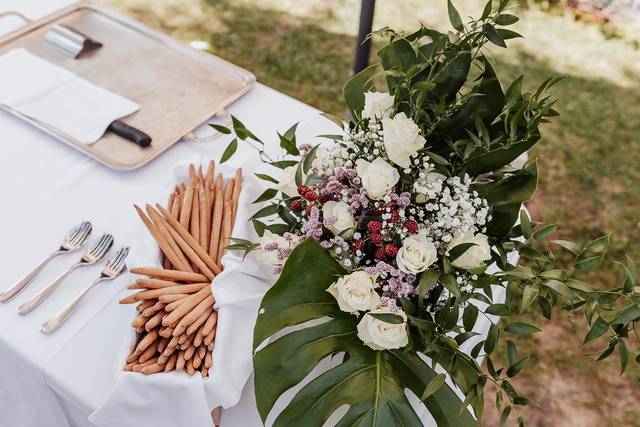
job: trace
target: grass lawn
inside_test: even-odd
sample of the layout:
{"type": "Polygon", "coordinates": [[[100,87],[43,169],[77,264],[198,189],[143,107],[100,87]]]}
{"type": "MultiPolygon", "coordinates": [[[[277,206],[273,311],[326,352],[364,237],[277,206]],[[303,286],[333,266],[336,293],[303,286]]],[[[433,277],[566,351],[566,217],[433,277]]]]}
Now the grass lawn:
{"type": "MultiPolygon", "coordinates": [[[[640,263],[640,52],[628,26],[611,31],[612,27],[578,22],[561,13],[548,13],[533,9],[521,12],[521,21],[515,26],[527,39],[513,42],[508,50],[491,49],[499,72],[509,80],[526,73],[530,87],[552,74],[564,73],[568,77],[554,91],[561,116],[543,129],[543,140],[535,150],[542,163],[542,178],[536,199],[528,205],[535,218],[546,223],[558,222],[564,225],[558,236],[573,239],[586,239],[613,232],[613,255],[618,256],[627,251],[640,263]]],[[[340,87],[350,75],[358,18],[358,1],[352,0],[238,0],[234,1],[174,0],[101,0],[186,42],[203,41],[209,44],[209,51],[251,70],[261,82],[330,113],[341,115],[344,109],[340,87]]],[[[544,332],[530,339],[518,341],[519,346],[532,352],[533,356],[526,371],[514,383],[534,398],[538,405],[515,412],[525,414],[531,426],[594,426],[640,426],[640,391],[637,386],[640,370],[635,364],[623,377],[619,375],[616,358],[599,365],[585,353],[599,349],[579,347],[586,326],[582,319],[569,319],[559,312],[553,322],[542,322],[544,332]]],[[[448,29],[446,1],[378,0],[375,29],[386,25],[409,30],[421,22],[439,29],[448,29]]],[[[480,14],[483,3],[471,0],[458,0],[456,4],[465,16],[480,14]]],[[[614,286],[620,279],[616,270],[605,270],[596,277],[603,286],[614,286]]],[[[488,397],[486,426],[497,426],[497,413],[488,397]]]]}

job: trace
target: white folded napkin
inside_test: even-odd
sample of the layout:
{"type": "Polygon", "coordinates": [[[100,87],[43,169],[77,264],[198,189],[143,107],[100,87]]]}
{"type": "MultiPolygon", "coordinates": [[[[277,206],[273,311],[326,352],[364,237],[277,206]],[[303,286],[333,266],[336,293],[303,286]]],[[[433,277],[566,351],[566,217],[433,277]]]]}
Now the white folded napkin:
{"type": "MultiPolygon", "coordinates": [[[[218,312],[218,317],[212,368],[207,379],[202,379],[198,372],[191,378],[184,372],[172,372],[146,376],[138,373],[123,372],[127,357],[136,343],[136,332],[128,325],[123,334],[123,345],[114,357],[114,367],[118,378],[108,398],[89,418],[93,425],[100,427],[139,427],[212,426],[211,411],[217,407],[229,408],[237,404],[253,369],[252,358],[253,330],[262,298],[274,279],[270,267],[256,261],[251,253],[244,261],[241,252],[229,251],[222,259],[224,270],[215,280],[212,289],[218,312]]],[[[244,178],[233,236],[254,241],[258,239],[249,218],[260,206],[252,203],[264,189],[251,174],[244,178]]],[[[216,172],[222,172],[227,179],[233,176],[233,169],[225,166],[216,166],[216,172]]],[[[182,172],[187,171],[187,162],[183,161],[175,168],[182,172]]],[[[179,180],[184,182],[188,177],[173,175],[172,185],[179,180]]],[[[133,318],[138,314],[132,309],[133,318]]]]}
{"type": "Polygon", "coordinates": [[[75,75],[64,68],[54,65],[20,47],[0,56],[0,103],[9,108],[65,134],[84,144],[91,144],[99,140],[111,123],[138,110],[140,105],[132,101],[93,84],[75,75]]]}

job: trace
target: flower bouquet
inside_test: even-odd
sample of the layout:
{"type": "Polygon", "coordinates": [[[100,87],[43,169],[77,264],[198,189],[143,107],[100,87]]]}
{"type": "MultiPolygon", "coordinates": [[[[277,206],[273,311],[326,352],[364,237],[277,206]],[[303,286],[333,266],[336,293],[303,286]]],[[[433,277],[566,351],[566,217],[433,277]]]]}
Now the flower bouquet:
{"type": "Polygon", "coordinates": [[[623,286],[601,290],[581,280],[581,274],[596,269],[604,262],[610,236],[601,237],[583,245],[561,240],[546,241],[557,227],[533,222],[522,206],[537,190],[538,164],[525,158],[528,150],[542,138],[538,127],[557,114],[547,91],[562,78],[551,77],[532,92],[524,92],[522,76],[504,88],[482,47],[489,43],[506,48],[505,41],[520,35],[505,28],[519,18],[506,12],[507,0],[488,2],[480,18],[464,24],[454,6],[448,2],[449,17],[455,32],[444,33],[423,27],[408,35],[384,29],[377,34],[389,40],[378,53],[379,61],[350,79],[343,89],[351,118],[348,124],[332,116],[339,129],[335,135],[322,135],[330,143],[297,145],[294,126],[278,137],[285,155],[275,161],[263,150],[263,142],[234,117],[232,129],[216,126],[219,131],[236,134],[223,156],[223,161],[232,156],[239,141],[250,144],[279,175],[255,174],[272,185],[255,202],[267,204],[250,219],[261,238],[259,243],[236,239],[229,249],[257,251],[279,277],[263,299],[254,332],[255,389],[258,409],[264,422],[282,393],[303,382],[273,425],[322,425],[341,407],[345,407],[337,425],[422,425],[416,410],[421,401],[438,425],[459,427],[479,424],[483,413],[485,383],[494,382],[498,389],[497,402],[505,422],[513,406],[530,404],[509,381],[526,366],[529,356],[519,353],[511,339],[498,346],[500,336],[531,335],[540,329],[516,317],[529,310],[550,318],[554,306],[583,313],[590,327],[585,342],[608,337],[599,360],[608,357],[617,347],[623,371],[628,361],[627,338],[640,316],[636,268],[629,259],[622,267],[626,273],[623,286]],[[309,380],[308,375],[328,356],[335,363],[309,380]],[[506,354],[507,365],[498,368],[495,353],[506,354]],[[387,84],[384,92],[374,91],[375,84],[387,84]]]}

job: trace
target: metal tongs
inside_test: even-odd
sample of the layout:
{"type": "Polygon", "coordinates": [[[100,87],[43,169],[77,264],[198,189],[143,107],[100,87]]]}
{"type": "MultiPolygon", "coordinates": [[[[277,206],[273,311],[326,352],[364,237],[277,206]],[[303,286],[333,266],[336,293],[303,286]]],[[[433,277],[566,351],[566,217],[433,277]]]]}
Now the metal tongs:
{"type": "Polygon", "coordinates": [[[64,55],[75,59],[85,53],[102,47],[102,43],[98,42],[83,34],[67,26],[56,24],[44,35],[44,41],[55,48],[64,55]]]}

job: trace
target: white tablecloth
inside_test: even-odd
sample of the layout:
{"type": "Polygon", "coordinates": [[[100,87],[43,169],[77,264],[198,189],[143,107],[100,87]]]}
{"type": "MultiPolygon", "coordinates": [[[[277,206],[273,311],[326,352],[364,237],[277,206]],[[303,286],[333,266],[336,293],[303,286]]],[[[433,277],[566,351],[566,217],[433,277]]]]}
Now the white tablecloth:
{"type": "MultiPolygon", "coordinates": [[[[167,196],[165,185],[178,161],[186,159],[219,159],[229,139],[221,138],[209,143],[179,143],[148,165],[138,171],[122,172],[111,170],[6,113],[0,113],[0,264],[3,272],[0,287],[5,288],[18,279],[58,245],[62,234],[72,225],[82,220],[91,220],[94,225],[94,235],[108,231],[115,235],[117,244],[128,244],[134,248],[128,265],[149,263],[156,254],[135,252],[146,234],[132,207],[133,203],[164,200],[167,196]]],[[[79,270],[36,311],[25,317],[17,315],[17,306],[51,280],[71,262],[76,253],[55,259],[29,289],[9,304],[0,305],[0,426],[35,427],[77,427],[92,426],[87,417],[105,401],[115,382],[114,357],[123,340],[122,332],[131,318],[131,307],[116,304],[131,276],[126,275],[113,282],[99,286],[63,328],[52,336],[45,336],[38,331],[41,323],[68,301],[100,271],[98,267],[79,270]]],[[[301,121],[298,141],[335,129],[311,107],[259,84],[228,109],[275,150],[278,144],[275,131],[284,131],[294,122],[301,121]]],[[[248,427],[261,425],[255,405],[252,380],[249,380],[238,405],[223,412],[222,425],[226,427],[248,427]]],[[[36,18],[71,3],[67,0],[0,0],[0,12],[16,10],[31,18],[36,18]]],[[[242,166],[249,174],[259,163],[257,156],[241,142],[238,154],[228,163],[232,166],[242,166]]],[[[17,24],[14,19],[0,19],[0,34],[15,28],[17,24]]],[[[133,419],[144,418],[144,413],[131,413],[133,419]]],[[[487,323],[478,328],[486,331],[487,323]]]]}

